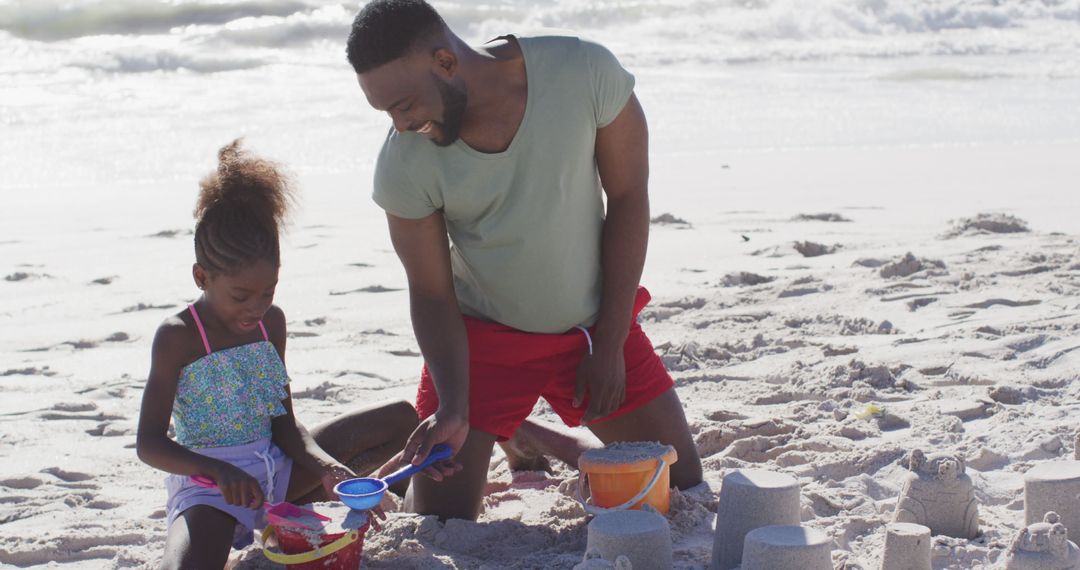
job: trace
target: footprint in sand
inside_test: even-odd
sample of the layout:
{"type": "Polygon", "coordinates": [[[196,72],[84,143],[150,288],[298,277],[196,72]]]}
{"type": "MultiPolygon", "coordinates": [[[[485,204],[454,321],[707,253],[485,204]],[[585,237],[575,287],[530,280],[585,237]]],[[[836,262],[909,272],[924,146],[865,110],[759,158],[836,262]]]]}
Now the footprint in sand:
{"type": "Polygon", "coordinates": [[[19,271],[5,276],[3,280],[10,282],[16,282],[35,279],[51,278],[51,275],[45,274],[23,272],[19,271]]]}
{"type": "Polygon", "coordinates": [[[193,235],[192,230],[188,229],[187,230],[181,229],[172,229],[170,230],[163,230],[153,234],[146,236],[152,238],[174,238],[178,236],[185,235],[193,235]]]}
{"type": "Polygon", "coordinates": [[[838,222],[850,222],[853,221],[837,213],[818,213],[814,214],[799,214],[790,219],[793,221],[800,222],[805,221],[838,222]]]}
{"type": "Polygon", "coordinates": [[[320,336],[319,333],[312,332],[308,331],[287,331],[287,338],[305,338],[316,337],[320,336]]]}
{"type": "Polygon", "coordinates": [[[677,217],[669,213],[665,213],[651,219],[649,223],[656,225],[661,225],[678,227],[681,229],[692,228],[691,224],[685,220],[677,217]]]}
{"type": "Polygon", "coordinates": [[[920,297],[914,299],[910,301],[906,304],[909,310],[913,312],[921,308],[929,305],[937,301],[937,297],[920,297]]]}
{"type": "Polygon", "coordinates": [[[18,477],[0,480],[0,486],[6,487],[11,489],[28,490],[37,488],[45,482],[37,477],[28,476],[23,477],[18,477]]]}
{"type": "Polygon", "coordinates": [[[118,276],[110,276],[108,277],[104,277],[92,280],[89,284],[96,285],[110,285],[118,276]]]}
{"type": "Polygon", "coordinates": [[[996,298],[963,306],[963,308],[974,309],[985,309],[996,305],[1000,305],[1008,307],[1020,307],[1036,305],[1042,302],[1039,300],[1017,301],[1001,298],[996,298]]]}
{"type": "Polygon", "coordinates": [[[374,285],[363,288],[345,291],[332,291],[328,294],[332,296],[337,296],[355,293],[379,293],[399,291],[403,289],[397,288],[389,288],[379,285],[374,285]]]}
{"type": "Polygon", "coordinates": [[[391,355],[403,357],[417,357],[421,356],[421,354],[410,349],[404,350],[392,350],[386,351],[391,355]]]}
{"type": "Polygon", "coordinates": [[[50,467],[39,471],[42,473],[46,473],[54,476],[66,482],[77,482],[86,481],[94,478],[94,476],[89,474],[78,472],[64,470],[59,467],[50,467]]]}
{"type": "Polygon", "coordinates": [[[650,320],[656,322],[661,322],[683,313],[689,310],[698,310],[702,308],[706,305],[706,300],[702,298],[687,297],[679,300],[659,304],[656,308],[645,309],[641,315],[644,320],[650,320]]]}
{"type": "Polygon", "coordinates": [[[354,262],[356,263],[352,263],[346,264],[351,267],[365,268],[369,268],[373,267],[373,265],[368,263],[360,262],[354,262]]]}
{"type": "Polygon", "coordinates": [[[10,369],[0,372],[0,377],[17,375],[36,376],[55,376],[57,372],[50,370],[49,366],[44,366],[43,368],[31,367],[16,369],[10,369]]]}
{"type": "Polygon", "coordinates": [[[121,313],[142,312],[140,311],[163,309],[171,309],[176,307],[178,305],[172,304],[165,304],[157,305],[139,302],[139,303],[122,309],[121,313]]]}
{"type": "Polygon", "coordinates": [[[385,382],[391,382],[390,378],[377,374],[369,372],[353,370],[342,370],[334,374],[334,378],[340,378],[348,376],[359,376],[365,378],[370,378],[379,380],[385,382]]]}
{"type": "Polygon", "coordinates": [[[775,277],[768,276],[764,276],[748,272],[739,272],[726,275],[722,278],[721,287],[733,287],[754,286],[771,282],[775,280],[775,277]]]}
{"type": "Polygon", "coordinates": [[[327,322],[326,318],[322,317],[312,319],[306,320],[305,319],[304,324],[308,326],[322,326],[327,322]]]}
{"type": "Polygon", "coordinates": [[[82,339],[74,341],[67,341],[51,346],[25,350],[25,352],[41,352],[48,351],[61,346],[70,346],[77,350],[84,350],[97,348],[103,342],[125,342],[130,340],[130,336],[126,333],[122,332],[116,332],[105,338],[100,340],[92,340],[82,339]]]}
{"type": "Polygon", "coordinates": [[[334,399],[338,393],[342,390],[342,386],[332,383],[328,381],[324,381],[314,388],[294,391],[291,396],[295,399],[308,399],[324,401],[330,399],[334,399]]]}

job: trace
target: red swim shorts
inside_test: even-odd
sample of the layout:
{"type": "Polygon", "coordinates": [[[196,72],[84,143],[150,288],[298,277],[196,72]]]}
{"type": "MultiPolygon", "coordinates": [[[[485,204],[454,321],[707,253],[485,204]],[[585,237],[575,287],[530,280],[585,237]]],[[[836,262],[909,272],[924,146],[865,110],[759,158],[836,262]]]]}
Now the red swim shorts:
{"type": "MultiPolygon", "coordinates": [[[[502,441],[508,440],[531,412],[539,397],[543,397],[568,427],[578,426],[587,409],[588,395],[579,409],[572,406],[576,385],[576,368],[588,351],[588,339],[582,331],[574,329],[562,334],[540,334],[524,332],[498,323],[484,321],[465,316],[464,320],[468,337],[470,363],[470,424],[472,428],[494,434],[502,441]]],[[[671,388],[675,384],[635,318],[652,298],[645,288],[639,286],[633,310],[634,318],[624,348],[626,375],[625,398],[621,408],[603,419],[612,419],[630,412],[648,403],[671,388]]],[[[416,408],[421,419],[434,414],[438,407],[438,397],[428,370],[425,365],[418,390],[416,408]]]]}

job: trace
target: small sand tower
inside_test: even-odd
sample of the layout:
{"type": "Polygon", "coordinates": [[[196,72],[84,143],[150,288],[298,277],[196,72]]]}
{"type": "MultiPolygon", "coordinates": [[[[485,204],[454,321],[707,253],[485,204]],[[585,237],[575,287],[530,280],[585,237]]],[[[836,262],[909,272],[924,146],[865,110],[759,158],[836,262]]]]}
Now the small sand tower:
{"type": "Polygon", "coordinates": [[[1052,461],[1039,463],[1027,471],[1024,476],[1025,514],[1025,524],[1034,524],[1042,521],[1045,513],[1053,511],[1061,514],[1060,521],[1068,530],[1068,539],[1080,545],[1080,501],[1077,497],[1080,493],[1080,461],[1069,461],[1052,461]]]}
{"type": "MultiPolygon", "coordinates": [[[[650,509],[614,511],[598,515],[588,524],[586,553],[595,553],[618,568],[619,558],[625,558],[632,567],[641,569],[662,568],[671,568],[673,561],[673,550],[669,524],[665,517],[650,509]]],[[[590,562],[587,558],[583,563],[590,562]]]]}
{"type": "Polygon", "coordinates": [[[711,570],[729,570],[740,565],[743,558],[744,540],[749,532],[758,528],[771,525],[798,525],[800,521],[800,489],[797,479],[788,475],[761,470],[737,470],[724,476],[718,502],[717,519],[711,565],[711,570]]]}
{"type": "Polygon", "coordinates": [[[832,540],[827,534],[821,531],[796,525],[772,525],[750,531],[745,538],[741,570],[832,570],[831,548],[832,540]]]}
{"type": "Polygon", "coordinates": [[[886,537],[881,570],[931,570],[932,566],[931,557],[931,531],[927,526],[911,523],[891,523],[885,526],[886,537]]]}

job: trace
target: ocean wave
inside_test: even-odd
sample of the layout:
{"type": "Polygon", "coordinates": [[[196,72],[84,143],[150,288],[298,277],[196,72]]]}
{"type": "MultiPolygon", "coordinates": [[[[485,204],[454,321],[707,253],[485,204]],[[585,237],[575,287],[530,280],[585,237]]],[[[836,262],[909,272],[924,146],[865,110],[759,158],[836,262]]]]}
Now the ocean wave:
{"type": "MultiPolygon", "coordinates": [[[[469,42],[483,42],[505,33],[527,33],[557,29],[583,35],[607,44],[628,65],[740,65],[764,62],[812,62],[841,58],[902,58],[928,56],[1063,54],[1080,56],[1080,0],[819,0],[809,5],[803,0],[520,0],[437,1],[432,2],[453,29],[469,42]]],[[[273,61],[338,60],[358,5],[355,1],[317,0],[0,0],[0,44],[5,30],[23,41],[67,49],[75,66],[121,72],[185,69],[207,72],[249,68],[273,61]],[[168,48],[129,50],[131,44],[160,48],[163,42],[168,48]],[[86,58],[85,43],[94,42],[93,57],[86,58]]]]}
{"type": "Polygon", "coordinates": [[[145,0],[101,0],[97,1],[47,0],[10,0],[0,4],[0,29],[22,38],[44,41],[54,41],[95,35],[133,35],[163,33],[177,27],[193,25],[222,25],[242,18],[265,16],[285,16],[314,9],[313,5],[297,0],[195,1],[168,2],[145,0]]]}
{"type": "Polygon", "coordinates": [[[145,73],[163,71],[169,72],[185,70],[200,73],[213,73],[257,68],[274,62],[266,58],[247,56],[227,56],[179,52],[171,49],[150,49],[129,48],[115,50],[90,56],[85,55],[76,59],[69,64],[73,67],[99,72],[118,73],[145,73]]]}

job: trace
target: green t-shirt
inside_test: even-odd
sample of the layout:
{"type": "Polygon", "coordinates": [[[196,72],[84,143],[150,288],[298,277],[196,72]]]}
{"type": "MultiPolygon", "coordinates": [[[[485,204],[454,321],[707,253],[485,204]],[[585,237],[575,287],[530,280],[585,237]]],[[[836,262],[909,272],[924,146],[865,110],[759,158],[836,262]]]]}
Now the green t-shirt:
{"type": "Polygon", "coordinates": [[[452,245],[450,252],[456,293],[463,313],[530,332],[559,334],[579,325],[592,325],[597,316],[601,290],[601,238],[604,210],[595,156],[596,131],[614,120],[631,96],[635,80],[605,47],[573,37],[516,37],[524,56],[527,78],[527,101],[524,116],[512,143],[504,152],[487,154],[474,150],[461,140],[441,148],[420,134],[391,130],[377,159],[373,200],[386,211],[401,218],[419,219],[442,210],[452,245]]]}

